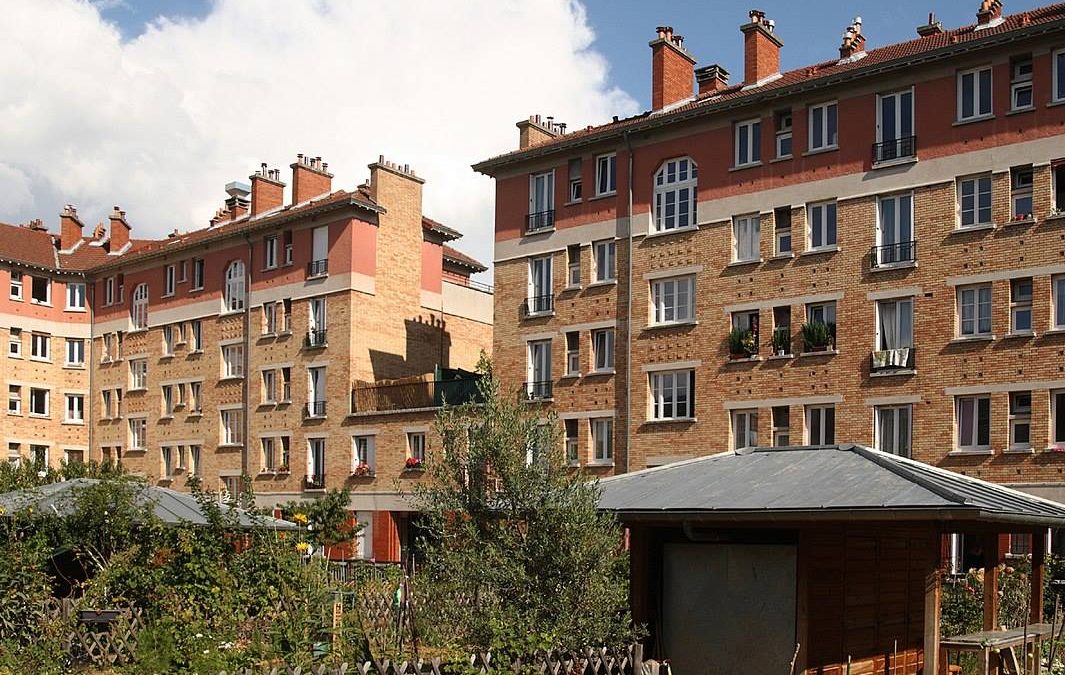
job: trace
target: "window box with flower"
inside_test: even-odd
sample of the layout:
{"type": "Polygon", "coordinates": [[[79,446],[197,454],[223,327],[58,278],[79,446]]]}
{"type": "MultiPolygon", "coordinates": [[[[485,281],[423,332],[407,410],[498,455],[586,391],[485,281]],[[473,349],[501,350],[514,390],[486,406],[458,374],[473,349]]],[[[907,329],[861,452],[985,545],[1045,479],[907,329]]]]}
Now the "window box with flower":
{"type": "Polygon", "coordinates": [[[758,344],[757,333],[750,328],[735,327],[731,331],[728,337],[730,359],[735,360],[750,359],[758,355],[758,344]]]}
{"type": "Polygon", "coordinates": [[[367,463],[358,463],[353,469],[351,473],[351,477],[356,478],[370,478],[374,477],[375,473],[367,463]]]}
{"type": "Polygon", "coordinates": [[[416,457],[407,457],[404,468],[404,472],[420,472],[424,471],[424,462],[420,459],[416,457]]]}

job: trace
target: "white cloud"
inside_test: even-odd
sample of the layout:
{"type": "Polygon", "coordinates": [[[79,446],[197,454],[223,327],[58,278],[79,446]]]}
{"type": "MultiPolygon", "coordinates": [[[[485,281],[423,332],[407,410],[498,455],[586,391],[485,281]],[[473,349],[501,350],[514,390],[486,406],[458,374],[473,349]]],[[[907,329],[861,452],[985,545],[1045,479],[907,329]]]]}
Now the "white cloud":
{"type": "Polygon", "coordinates": [[[201,21],[159,21],[133,41],[123,42],[117,29],[101,19],[97,7],[83,0],[36,0],[31,3],[6,3],[0,36],[0,153],[6,173],[0,179],[0,220],[14,223],[41,216],[53,226],[62,201],[76,204],[91,225],[117,203],[127,210],[137,236],[161,236],[174,228],[202,227],[222,201],[224,182],[245,178],[263,161],[287,169],[298,151],[322,156],[336,175],[334,186],[351,188],[366,178],[366,165],[380,154],[415,168],[427,181],[426,213],[467,233],[462,247],[484,260],[491,260],[493,193],[491,180],[471,172],[470,163],[517,147],[516,121],[532,113],[552,114],[576,128],[635,111],[636,103],[622,92],[608,88],[606,62],[592,47],[594,37],[580,4],[572,0],[432,0],[352,1],[218,0],[201,21]]]}

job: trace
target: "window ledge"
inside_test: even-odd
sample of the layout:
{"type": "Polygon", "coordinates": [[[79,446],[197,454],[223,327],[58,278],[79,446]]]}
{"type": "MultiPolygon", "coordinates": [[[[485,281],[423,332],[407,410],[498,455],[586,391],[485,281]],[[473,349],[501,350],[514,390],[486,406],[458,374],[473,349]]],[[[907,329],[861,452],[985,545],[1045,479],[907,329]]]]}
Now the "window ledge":
{"type": "Polygon", "coordinates": [[[790,359],[795,357],[795,355],[791,353],[779,355],[773,355],[766,357],[766,360],[785,360],[790,359]]]}
{"type": "Polygon", "coordinates": [[[727,264],[726,267],[729,268],[760,264],[765,262],[763,258],[759,257],[760,258],[749,260],[745,260],[733,261],[727,264]]]}
{"type": "Polygon", "coordinates": [[[608,369],[599,369],[590,371],[587,375],[588,377],[597,376],[607,376],[616,374],[616,371],[613,367],[608,369]]]}
{"type": "Polygon", "coordinates": [[[528,404],[553,403],[555,397],[551,396],[552,397],[532,398],[527,398],[523,399],[523,403],[528,404]]]}
{"type": "Polygon", "coordinates": [[[582,377],[582,373],[568,373],[560,376],[560,380],[571,379],[576,380],[582,377]]]}
{"type": "Polygon", "coordinates": [[[271,338],[276,338],[278,333],[274,332],[262,332],[259,337],[260,339],[271,338]]]}
{"type": "Polygon", "coordinates": [[[202,349],[193,349],[188,352],[187,356],[195,356],[204,354],[202,349]]]}
{"type": "Polygon", "coordinates": [[[186,419],[193,419],[202,418],[203,415],[202,412],[191,412],[186,415],[186,419]]]}
{"type": "Polygon", "coordinates": [[[1058,335],[1065,334],[1065,327],[1056,327],[1054,328],[1048,329],[1044,331],[1043,335],[1058,335]]]}
{"type": "Polygon", "coordinates": [[[573,200],[567,201],[562,204],[563,207],[574,206],[582,203],[583,199],[576,199],[578,200],[573,200]]]}
{"type": "Polygon", "coordinates": [[[319,274],[307,275],[305,279],[306,281],[319,280],[324,279],[328,277],[328,273],[321,273],[319,274]]]}
{"type": "Polygon", "coordinates": [[[556,228],[554,226],[537,229],[533,231],[523,230],[522,237],[530,237],[539,235],[552,233],[556,231],[556,228]]]}
{"type": "Polygon", "coordinates": [[[764,360],[762,356],[756,354],[754,355],[739,357],[733,357],[731,354],[729,357],[728,363],[745,363],[758,362],[764,360]]]}
{"type": "Polygon", "coordinates": [[[84,308],[70,307],[66,307],[64,311],[68,312],[79,313],[85,313],[87,310],[84,308]]]}
{"type": "Polygon", "coordinates": [[[872,163],[871,168],[874,170],[888,168],[918,163],[918,158],[915,154],[910,156],[896,158],[894,159],[881,161],[872,163]]]}
{"type": "Polygon", "coordinates": [[[85,369],[85,365],[83,364],[65,363],[62,367],[66,369],[83,370],[85,369]]]}
{"type": "Polygon", "coordinates": [[[569,292],[580,291],[583,287],[580,285],[570,285],[562,288],[560,292],[564,293],[569,292]]]}
{"type": "Polygon", "coordinates": [[[869,269],[871,273],[884,272],[903,269],[910,269],[917,268],[918,264],[916,260],[903,262],[884,264],[873,266],[869,269]]]}
{"type": "Polygon", "coordinates": [[[963,226],[959,225],[954,227],[950,234],[957,234],[990,230],[994,230],[996,227],[994,223],[986,223],[977,225],[963,226]]]}
{"type": "Polygon", "coordinates": [[[795,257],[794,252],[785,252],[781,253],[778,253],[771,256],[770,260],[782,260],[791,259],[795,257]]]}
{"type": "Polygon", "coordinates": [[[1011,332],[1004,335],[1004,339],[1019,339],[1034,338],[1037,334],[1031,330],[1026,331],[1021,331],[1011,332]]]}
{"type": "Polygon", "coordinates": [[[220,318],[226,317],[243,314],[245,310],[241,309],[236,310],[226,310],[219,313],[218,316],[220,318]]]}
{"type": "Polygon", "coordinates": [[[611,460],[608,461],[600,460],[598,461],[591,461],[586,463],[585,466],[589,468],[613,468],[616,464],[611,460]]]}
{"type": "Polygon", "coordinates": [[[836,145],[823,147],[805,151],[801,154],[803,157],[807,157],[832,152],[838,151],[840,149],[838,144],[836,145]]]}
{"type": "Polygon", "coordinates": [[[700,227],[696,224],[683,227],[653,231],[648,232],[645,236],[645,238],[650,238],[687,233],[697,231],[700,227]]]}
{"type": "Polygon", "coordinates": [[[1065,105],[1065,99],[1061,99],[1059,100],[1054,100],[1048,103],[1047,106],[1049,108],[1065,105]]]}
{"type": "Polygon", "coordinates": [[[175,353],[163,353],[159,358],[160,361],[169,360],[173,359],[175,355],[173,354],[175,353]]]}
{"type": "Polygon", "coordinates": [[[220,382],[239,381],[244,379],[244,377],[240,375],[232,375],[230,376],[224,376],[219,378],[218,381],[220,382]]]}
{"type": "Polygon", "coordinates": [[[1010,447],[1003,450],[1003,454],[1011,454],[1024,455],[1035,454],[1035,449],[1030,446],[1028,447],[1010,447]]]}
{"type": "Polygon", "coordinates": [[[63,425],[80,426],[84,426],[85,424],[84,420],[68,420],[64,419],[62,423],[63,425]]]}
{"type": "Polygon", "coordinates": [[[1044,452],[1057,453],[1065,453],[1065,445],[1056,445],[1045,448],[1044,452]]]}
{"type": "Polygon", "coordinates": [[[727,170],[730,172],[735,172],[758,167],[762,166],[762,162],[760,161],[739,165],[732,166],[727,170]]]}
{"type": "Polygon", "coordinates": [[[990,447],[985,449],[954,449],[948,452],[948,456],[958,457],[959,456],[992,456],[994,453],[990,447]]]}
{"type": "Polygon", "coordinates": [[[1026,113],[1036,111],[1035,105],[1025,106],[1026,107],[1016,108],[1012,109],[1006,113],[1007,116],[1011,116],[1026,113]]]}
{"type": "Polygon", "coordinates": [[[1045,221],[1050,221],[1065,220],[1065,209],[1057,212],[1051,212],[1045,219],[1045,221]]]}
{"type": "Polygon", "coordinates": [[[805,256],[827,254],[840,252],[841,248],[837,245],[810,249],[805,250],[799,253],[800,256],[805,256]]]}
{"type": "Polygon", "coordinates": [[[126,336],[135,335],[148,332],[148,327],[134,327],[126,332],[126,336]]]}
{"type": "Polygon", "coordinates": [[[870,373],[870,377],[881,377],[904,376],[912,376],[917,374],[916,369],[909,369],[905,368],[895,369],[886,369],[874,371],[870,373]]]}
{"type": "Polygon", "coordinates": [[[542,318],[555,316],[555,312],[553,309],[552,311],[540,312],[532,312],[524,314],[523,320],[542,318]]]}
{"type": "Polygon", "coordinates": [[[598,281],[593,282],[588,284],[588,288],[600,287],[607,286],[617,286],[617,278],[614,279],[610,279],[598,281]]]}
{"type": "Polygon", "coordinates": [[[777,163],[794,159],[794,154],[789,154],[787,155],[780,156],[770,160],[771,164],[777,163]]]}
{"type": "Polygon", "coordinates": [[[51,363],[51,359],[31,356],[29,359],[30,361],[44,363],[51,363]]]}
{"type": "Polygon", "coordinates": [[[142,393],[148,391],[146,387],[132,387],[127,390],[127,394],[132,393],[142,393]]]}
{"type": "Polygon", "coordinates": [[[164,415],[159,416],[158,421],[167,421],[175,419],[173,414],[164,414],[164,415]]]}
{"type": "Polygon", "coordinates": [[[675,328],[696,326],[700,323],[696,320],[690,320],[686,321],[680,321],[650,324],[643,329],[645,330],[661,330],[675,328]]]}
{"type": "Polygon", "coordinates": [[[981,115],[964,119],[960,119],[953,122],[952,126],[956,127],[971,124],[977,123],[994,119],[996,115],[990,114],[981,115]]]}
{"type": "Polygon", "coordinates": [[[1037,219],[1033,217],[1028,217],[1021,219],[1012,219],[1004,222],[999,225],[1000,228],[1004,228],[1012,226],[1029,225],[1037,223],[1037,219]]]}
{"type": "Polygon", "coordinates": [[[828,349],[821,351],[805,351],[798,354],[799,358],[813,357],[826,356],[834,356],[839,354],[839,349],[828,349]]]}
{"type": "Polygon", "coordinates": [[[30,412],[28,416],[32,418],[45,419],[50,419],[50,415],[48,414],[36,413],[30,412]]]}
{"type": "Polygon", "coordinates": [[[245,444],[241,443],[219,443],[217,447],[220,449],[230,449],[243,448],[245,444]]]}
{"type": "Polygon", "coordinates": [[[588,198],[587,201],[594,201],[618,196],[617,195],[617,191],[613,190],[605,193],[597,194],[593,196],[588,198]]]}
{"type": "Polygon", "coordinates": [[[14,416],[21,417],[23,416],[21,412],[12,411],[8,411],[7,414],[9,416],[14,416]]]}
{"type": "Polygon", "coordinates": [[[960,344],[974,342],[990,342],[995,340],[997,338],[992,334],[989,335],[958,336],[951,340],[949,344],[960,344]]]}
{"type": "Polygon", "coordinates": [[[646,425],[655,425],[678,424],[689,424],[697,422],[697,417],[688,417],[684,418],[653,419],[646,420],[643,424],[646,425]]]}
{"type": "Polygon", "coordinates": [[[9,353],[8,356],[10,358],[22,360],[23,358],[21,354],[15,354],[9,353]]]}

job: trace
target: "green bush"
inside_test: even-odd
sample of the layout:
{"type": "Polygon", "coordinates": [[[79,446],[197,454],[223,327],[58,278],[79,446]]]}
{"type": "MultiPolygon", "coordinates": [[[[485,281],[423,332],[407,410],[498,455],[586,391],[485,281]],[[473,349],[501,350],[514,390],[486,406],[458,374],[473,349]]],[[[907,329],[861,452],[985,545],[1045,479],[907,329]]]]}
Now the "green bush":
{"type": "Polygon", "coordinates": [[[748,328],[734,327],[730,333],[728,339],[730,354],[750,356],[758,352],[758,346],[754,332],[748,328]]]}

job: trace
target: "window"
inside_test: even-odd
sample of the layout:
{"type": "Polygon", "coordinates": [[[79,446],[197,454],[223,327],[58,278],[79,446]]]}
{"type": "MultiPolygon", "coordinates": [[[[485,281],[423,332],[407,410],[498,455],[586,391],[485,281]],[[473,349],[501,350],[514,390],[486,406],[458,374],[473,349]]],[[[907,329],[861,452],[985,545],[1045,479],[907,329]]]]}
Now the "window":
{"type": "Polygon", "coordinates": [[[224,299],[225,304],[224,311],[234,312],[243,310],[245,306],[245,267],[243,261],[236,260],[231,263],[227,269],[225,278],[224,299]]]}
{"type": "Polygon", "coordinates": [[[204,345],[203,341],[202,324],[202,320],[192,320],[189,325],[190,343],[191,352],[195,353],[203,351],[204,345]]]}
{"type": "Polygon", "coordinates": [[[12,270],[10,273],[10,286],[9,295],[10,299],[19,301],[23,300],[23,274],[19,271],[12,270]]]}
{"type": "Polygon", "coordinates": [[[913,224],[913,194],[908,193],[899,195],[883,196],[878,198],[877,245],[873,262],[876,267],[910,262],[916,260],[916,245],[913,224]]]}
{"type": "Polygon", "coordinates": [[[308,306],[308,322],[310,346],[324,347],[326,343],[327,317],[327,299],[323,296],[309,299],[308,306]]]}
{"type": "Polygon", "coordinates": [[[66,287],[66,310],[84,310],[86,305],[86,284],[79,282],[67,282],[66,287]]]}
{"type": "Polygon", "coordinates": [[[291,394],[291,367],[285,367],[281,369],[281,380],[282,384],[281,389],[281,395],[282,397],[280,402],[291,402],[292,395],[291,394]]]}
{"type": "Polygon", "coordinates": [[[39,360],[50,360],[50,346],[51,336],[46,334],[36,333],[31,333],[31,358],[39,360]]]}
{"type": "Polygon", "coordinates": [[[567,246],[567,288],[579,288],[581,284],[581,246],[577,244],[567,246]]]}
{"type": "Polygon", "coordinates": [[[241,480],[240,476],[220,476],[220,481],[222,485],[220,490],[219,497],[222,501],[228,504],[236,504],[241,493],[241,480]]]}
{"type": "Polygon", "coordinates": [[[526,229],[527,234],[552,228],[554,224],[554,171],[530,175],[530,201],[529,212],[526,229]]]}
{"type": "Polygon", "coordinates": [[[654,231],[661,232],[695,226],[696,212],[698,168],[696,164],[687,158],[665,161],[654,177],[654,231]]]}
{"type": "Polygon", "coordinates": [[[566,359],[566,376],[575,376],[580,374],[580,340],[578,331],[571,331],[566,333],[567,356],[566,359]]]}
{"type": "Polygon", "coordinates": [[[262,467],[263,471],[276,471],[279,464],[277,453],[277,439],[274,437],[261,437],[262,467]]]}
{"type": "Polygon", "coordinates": [[[596,195],[602,195],[611,194],[616,192],[616,154],[611,154],[600,156],[596,158],[596,195]]]}
{"type": "Polygon", "coordinates": [[[222,430],[221,444],[231,446],[243,445],[243,411],[239,409],[220,410],[222,430]]]}
{"type": "Polygon", "coordinates": [[[1065,391],[1058,390],[1051,392],[1052,411],[1052,441],[1055,447],[1065,447],[1065,391]]]}
{"type": "Polygon", "coordinates": [[[203,290],[205,281],[205,261],[201,258],[197,258],[193,260],[193,269],[192,284],[190,290],[203,290]]]}
{"type": "Polygon", "coordinates": [[[85,340],[77,338],[66,338],[66,356],[65,365],[70,366],[83,366],[85,361],[85,340]]]}
{"type": "Polygon", "coordinates": [[[113,398],[113,393],[109,390],[103,390],[101,393],[101,397],[102,419],[111,419],[113,416],[112,404],[113,398]]]}
{"type": "Polygon", "coordinates": [[[1032,554],[1032,534],[1028,533],[1010,534],[1010,540],[1009,555],[1014,556],[1026,556],[1032,554]]]}
{"type": "Polygon", "coordinates": [[[594,242],[594,251],[596,282],[605,282],[615,279],[616,243],[614,240],[594,242]]]}
{"type": "Polygon", "coordinates": [[[1031,424],[1032,402],[1031,392],[1012,392],[1009,397],[1009,449],[1014,450],[1031,450],[1031,424]]]}
{"type": "Polygon", "coordinates": [[[174,354],[175,336],[173,325],[166,325],[162,327],[163,347],[163,356],[171,356],[174,354]]]}
{"type": "Polygon", "coordinates": [[[145,450],[147,446],[147,441],[146,437],[147,429],[147,422],[146,418],[138,418],[128,420],[129,431],[130,439],[129,444],[130,450],[145,450]]]}
{"type": "Polygon", "coordinates": [[[650,377],[651,399],[651,420],[657,420],[690,419],[694,418],[695,370],[680,370],[651,373],[650,377]]]}
{"type": "Polygon", "coordinates": [[[1065,50],[1059,50],[1053,54],[1053,98],[1055,102],[1065,100],[1065,50]]]}
{"type": "Polygon", "coordinates": [[[569,186],[569,202],[579,202],[582,198],[582,163],[580,158],[570,159],[568,164],[569,186]]]}
{"type": "MultiPolygon", "coordinates": [[[[877,301],[877,330],[876,347],[878,351],[890,351],[913,348],[913,298],[908,298],[877,301]]],[[[907,365],[904,361],[889,364],[903,366],[907,365]]]]}
{"type": "Polygon", "coordinates": [[[72,423],[84,423],[84,396],[79,394],[65,394],[65,422],[72,423]]]}
{"type": "Polygon", "coordinates": [[[190,414],[200,414],[202,411],[202,382],[196,381],[189,383],[189,410],[190,414]]]}
{"type": "Polygon", "coordinates": [[[291,265],[293,262],[293,234],[292,230],[285,230],[282,235],[282,240],[284,260],[284,265],[291,265]]]}
{"type": "Polygon", "coordinates": [[[10,414],[21,415],[22,387],[19,385],[12,384],[8,386],[9,390],[7,412],[10,414]]]}
{"type": "Polygon", "coordinates": [[[790,110],[778,112],[775,117],[776,135],[776,156],[778,159],[785,158],[792,156],[793,151],[792,118],[792,112],[790,110]]]}
{"type": "Polygon", "coordinates": [[[104,280],[104,305],[109,306],[113,305],[115,301],[115,277],[109,277],[104,280]]]}
{"type": "Polygon", "coordinates": [[[613,328],[607,329],[596,330],[592,332],[592,341],[594,364],[595,371],[612,371],[614,368],[614,347],[615,333],[613,328]]]}
{"type": "Polygon", "coordinates": [[[188,280],[188,260],[184,260],[180,262],[179,272],[179,276],[178,283],[186,283],[188,280]]]}
{"type": "Polygon", "coordinates": [[[416,460],[419,462],[425,462],[426,458],[426,432],[407,432],[407,439],[408,458],[416,460]]]}
{"type": "Polygon", "coordinates": [[[327,380],[325,367],[312,367],[307,369],[308,375],[308,412],[311,417],[323,417],[326,413],[326,402],[327,398],[326,389],[327,380]]]}
{"type": "Polygon", "coordinates": [[[831,445],[835,443],[834,436],[835,410],[834,405],[807,405],[806,410],[806,420],[809,445],[831,445]]]}
{"type": "Polygon", "coordinates": [[[262,370],[262,402],[269,404],[277,402],[277,371],[270,369],[262,370]]]}
{"type": "Polygon", "coordinates": [[[282,314],[281,319],[281,333],[291,333],[292,305],[292,299],[283,299],[281,303],[282,314]]]}
{"type": "Polygon", "coordinates": [[[1034,102],[1032,81],[1033,69],[1031,55],[1023,55],[1012,60],[1011,67],[1012,76],[1011,87],[1011,109],[1016,110],[1021,110],[1033,107],[1034,102]]]}
{"type": "Polygon", "coordinates": [[[173,417],[175,402],[174,393],[174,385],[163,385],[161,388],[162,412],[162,416],[167,417],[173,417]]]}
{"type": "Polygon", "coordinates": [[[80,464],[84,462],[84,451],[72,449],[64,449],[64,464],[80,464]]]}
{"type": "Polygon", "coordinates": [[[992,70],[990,66],[959,72],[957,78],[957,115],[959,121],[965,121],[992,115],[992,70]]]}
{"type": "Polygon", "coordinates": [[[791,354],[792,349],[791,330],[791,307],[787,305],[779,306],[773,308],[773,333],[772,337],[773,353],[777,356],[785,356],[791,354]]]}
{"type": "Polygon", "coordinates": [[[747,215],[734,217],[733,222],[733,262],[750,262],[759,260],[760,226],[760,214],[747,215]]]}
{"type": "Polygon", "coordinates": [[[30,457],[35,468],[42,468],[49,465],[49,447],[45,445],[30,445],[30,457]]]}
{"type": "Polygon", "coordinates": [[[146,329],[148,325],[148,285],[143,283],[137,286],[132,295],[130,313],[130,317],[133,329],[136,330],[146,329]]]}
{"type": "Polygon", "coordinates": [[[809,138],[809,151],[830,149],[838,147],[838,108],[836,102],[832,102],[809,107],[809,123],[810,127],[809,138]]]}
{"type": "Polygon", "coordinates": [[[880,95],[877,113],[877,150],[874,156],[874,162],[888,161],[900,158],[911,157],[915,154],[913,93],[911,89],[903,91],[880,95]]]}
{"type": "Polygon", "coordinates": [[[774,447],[786,447],[790,446],[790,410],[788,406],[776,406],[772,408],[772,435],[774,447]]]}
{"type": "Polygon", "coordinates": [[[730,334],[730,349],[734,356],[753,357],[758,353],[760,344],[759,329],[759,310],[745,311],[733,312],[731,316],[731,323],[733,331],[743,331],[745,336],[740,344],[734,344],[734,338],[730,334]]]}
{"type": "Polygon", "coordinates": [[[1033,202],[1033,168],[1030,165],[1011,169],[1011,219],[1016,220],[1024,220],[1031,219],[1034,213],[1033,202]]]}
{"type": "Polygon", "coordinates": [[[10,357],[21,358],[22,352],[22,333],[20,328],[13,328],[15,327],[9,329],[9,351],[8,353],[10,357]]]}
{"type": "Polygon", "coordinates": [[[164,291],[163,296],[166,297],[173,295],[176,289],[176,266],[172,264],[164,266],[164,291]]]}
{"type": "Polygon", "coordinates": [[[992,224],[992,179],[990,174],[958,179],[958,203],[961,228],[992,224]]]}
{"type": "Polygon", "coordinates": [[[1054,307],[1054,326],[1056,329],[1065,328],[1065,275],[1052,277],[1052,292],[1054,307]]]}
{"type": "Polygon", "coordinates": [[[531,399],[543,399],[550,398],[552,393],[551,354],[552,340],[529,341],[528,346],[527,381],[526,390],[527,397],[531,399]]]}
{"type": "Polygon", "coordinates": [[[375,437],[371,435],[353,436],[353,470],[357,471],[360,467],[366,467],[365,471],[373,472],[375,464],[375,437]]]}
{"type": "Polygon", "coordinates": [[[693,321],[695,317],[694,306],[694,294],[695,280],[693,276],[655,280],[651,282],[652,325],[658,325],[693,321]]]}
{"type": "Polygon", "coordinates": [[[172,446],[161,446],[161,479],[168,480],[172,478],[174,472],[176,449],[172,446]]]}
{"type": "Polygon", "coordinates": [[[833,301],[822,303],[812,303],[807,305],[806,309],[807,317],[807,321],[811,323],[818,323],[831,326],[835,326],[836,322],[836,303],[833,301]]]}
{"type": "Polygon", "coordinates": [[[879,406],[875,409],[876,425],[876,448],[882,452],[909,458],[911,454],[911,424],[912,410],[910,404],[900,406],[879,406]]]}
{"type": "Polygon", "coordinates": [[[760,119],[754,119],[735,124],[735,167],[742,167],[756,164],[760,162],[760,148],[761,142],[760,119]]]}
{"type": "Polygon", "coordinates": [[[188,445],[189,461],[187,468],[188,474],[193,476],[202,477],[201,453],[202,449],[200,445],[188,445]]]}
{"type": "Polygon", "coordinates": [[[961,287],[957,288],[958,305],[959,335],[963,337],[970,336],[984,336],[991,335],[992,327],[992,289],[990,284],[961,287]]]}
{"type": "Polygon", "coordinates": [[[792,251],[791,207],[779,207],[774,210],[774,255],[789,255],[792,251]]]}
{"type": "Polygon", "coordinates": [[[236,344],[226,345],[221,348],[223,363],[223,377],[228,378],[236,378],[243,377],[244,373],[244,362],[243,364],[244,353],[243,344],[236,344]]]}
{"type": "Polygon", "coordinates": [[[263,249],[264,253],[264,269],[273,269],[277,267],[278,263],[278,236],[269,236],[264,239],[263,249]]]}
{"type": "Polygon", "coordinates": [[[553,300],[552,257],[548,255],[529,259],[529,272],[527,310],[527,314],[540,314],[549,312],[553,310],[553,300]]]}
{"type": "Polygon", "coordinates": [[[129,387],[131,391],[144,390],[147,388],[147,359],[131,359],[129,365],[131,378],[129,387]]]}
{"type": "Polygon", "coordinates": [[[733,450],[750,447],[757,447],[758,410],[735,410],[732,415],[733,450]]]}
{"type": "Polygon", "coordinates": [[[991,400],[989,395],[960,397],[956,398],[957,449],[964,451],[985,451],[990,450],[990,414],[991,400]]]}
{"type": "Polygon", "coordinates": [[[1033,330],[1032,321],[1032,278],[1020,278],[1011,280],[1010,312],[1011,316],[1011,333],[1018,334],[1029,333],[1033,330]]]}
{"type": "Polygon", "coordinates": [[[610,464],[613,460],[613,418],[590,419],[592,443],[594,454],[593,459],[594,463],[610,464]]]}
{"type": "Polygon", "coordinates": [[[809,225],[809,231],[808,250],[818,250],[837,246],[837,205],[835,201],[807,205],[807,217],[809,225]]]}
{"type": "Polygon", "coordinates": [[[21,459],[21,447],[20,443],[8,442],[8,461],[10,465],[17,467],[21,459]]]}
{"type": "Polygon", "coordinates": [[[51,280],[47,278],[46,277],[31,277],[31,303],[47,305],[51,303],[50,295],[51,291],[51,280]]]}

